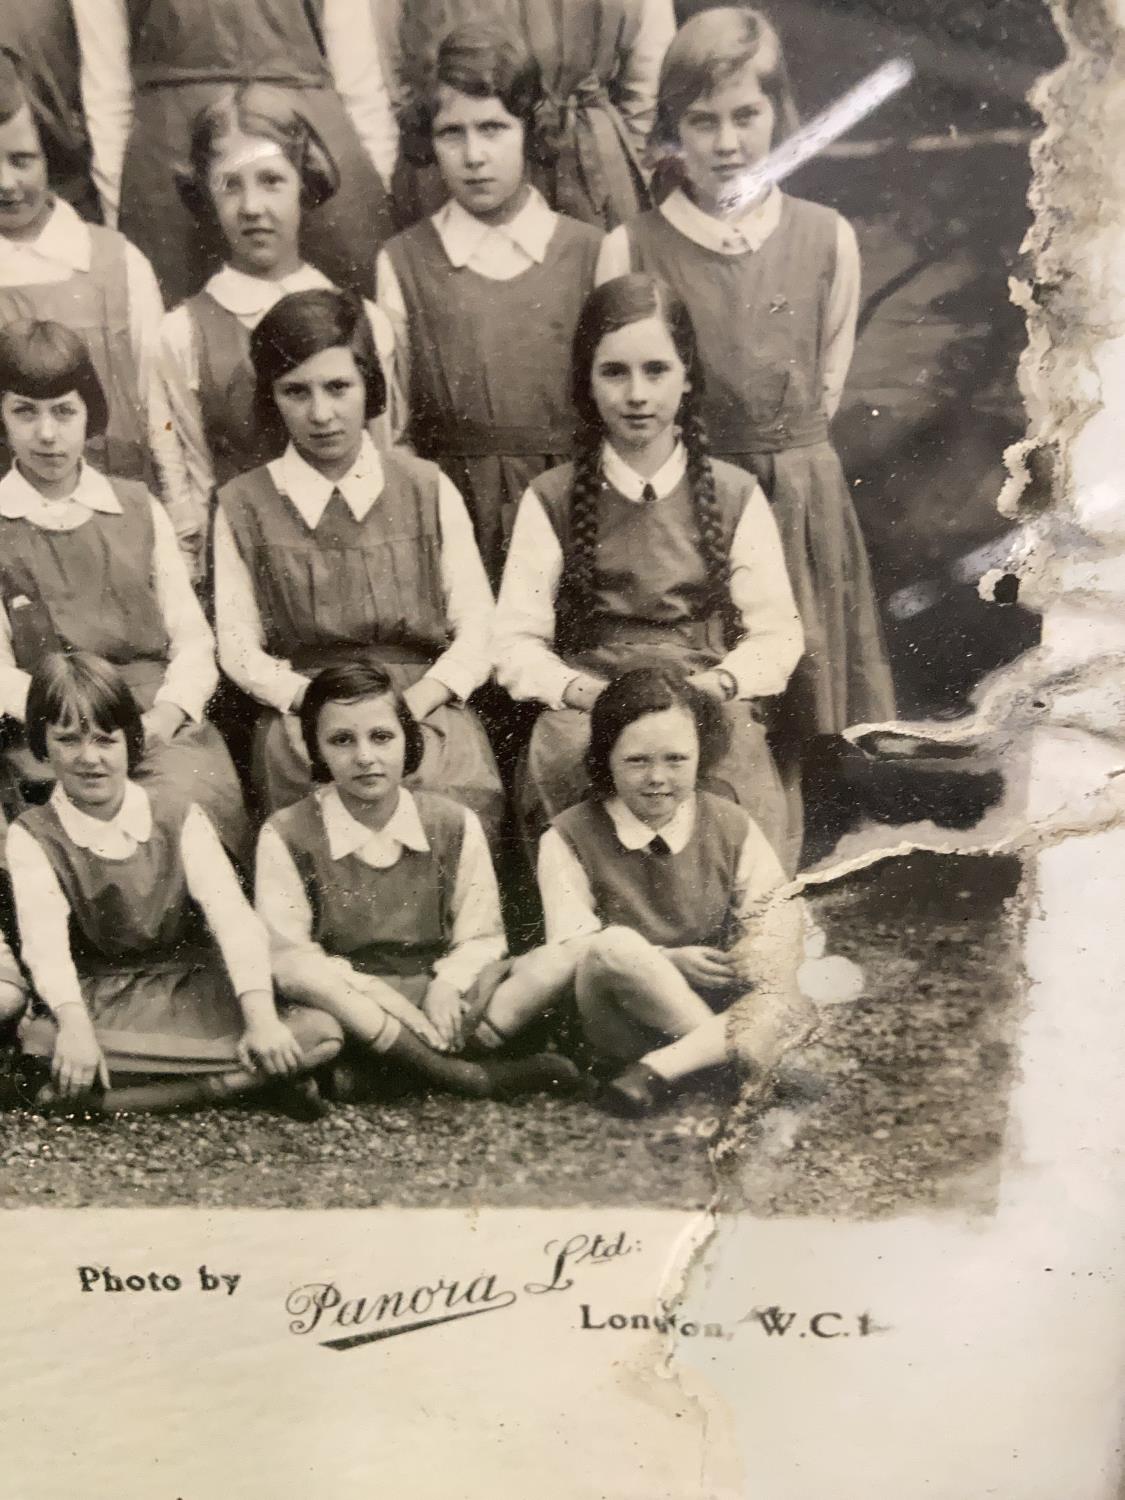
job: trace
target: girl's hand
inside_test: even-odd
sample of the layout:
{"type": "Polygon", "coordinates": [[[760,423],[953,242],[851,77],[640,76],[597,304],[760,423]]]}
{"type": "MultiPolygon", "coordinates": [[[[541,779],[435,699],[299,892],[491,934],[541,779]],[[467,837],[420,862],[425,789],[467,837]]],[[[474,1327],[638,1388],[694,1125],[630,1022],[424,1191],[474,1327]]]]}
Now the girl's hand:
{"type": "Polygon", "coordinates": [[[374,999],[381,1009],[396,1019],[419,1039],[435,1050],[444,1051],[448,1049],[435,1028],[419,1008],[384,982],[357,974],[351,981],[353,988],[366,999],[374,999]]]}
{"type": "Polygon", "coordinates": [[[693,674],[687,678],[688,683],[708,697],[723,703],[728,702],[728,696],[724,688],[722,680],[715,671],[709,670],[693,674]]]}
{"type": "Polygon", "coordinates": [[[564,690],[563,701],[567,707],[590,713],[595,702],[607,685],[604,681],[589,675],[582,675],[572,680],[564,690]]]}
{"type": "Polygon", "coordinates": [[[171,702],[162,702],[155,705],[141,716],[145,735],[146,746],[170,743],[187,718],[184,711],[171,702]]]}
{"type": "Polygon", "coordinates": [[[720,949],[700,945],[664,950],[666,955],[693,988],[714,988],[731,983],[736,977],[736,970],[729,956],[720,949]]]}
{"type": "Polygon", "coordinates": [[[421,723],[438,708],[449,702],[451,697],[449,689],[432,677],[424,676],[402,692],[403,699],[416,721],[421,723]]]}
{"type": "Polygon", "coordinates": [[[286,713],[282,720],[286,738],[290,748],[303,766],[309,766],[309,759],[302,732],[299,719],[295,713],[286,713]]]}
{"type": "Polygon", "coordinates": [[[435,978],[429,984],[422,1005],[422,1011],[436,1031],[443,1045],[443,1049],[457,1050],[462,1046],[463,999],[459,992],[447,982],[435,978]]]}
{"type": "Polygon", "coordinates": [[[110,1083],[108,1068],[95,1034],[93,1024],[84,1009],[77,1005],[66,1005],[57,1014],[58,1032],[51,1063],[51,1076],[58,1095],[64,1098],[73,1098],[89,1092],[97,1081],[105,1091],[109,1089],[110,1083]]]}
{"type": "Polygon", "coordinates": [[[271,1076],[287,1076],[298,1072],[304,1064],[301,1050],[291,1030],[277,1017],[270,1020],[257,1020],[247,1026],[238,1045],[238,1059],[247,1070],[263,1072],[271,1076]]]}

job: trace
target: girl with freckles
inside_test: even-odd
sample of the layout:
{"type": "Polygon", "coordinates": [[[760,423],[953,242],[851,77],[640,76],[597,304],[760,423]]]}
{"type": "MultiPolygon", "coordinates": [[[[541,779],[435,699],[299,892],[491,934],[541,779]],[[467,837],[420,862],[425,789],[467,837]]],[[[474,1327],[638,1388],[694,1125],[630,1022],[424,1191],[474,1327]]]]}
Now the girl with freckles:
{"type": "Polygon", "coordinates": [[[422,732],[384,669],[358,660],[327,668],[313,679],[301,702],[300,721],[316,789],[308,797],[272,817],[260,834],[256,882],[257,907],[271,933],[277,985],[290,999],[317,1006],[337,1018],[351,1042],[351,1057],[362,1067],[380,1061],[432,1086],[475,1097],[567,1086],[578,1079],[573,1064],[553,1054],[507,1059],[495,1056],[507,1036],[490,1021],[493,1005],[522,1014],[540,1011],[571,971],[568,955],[541,950],[506,964],[496,880],[481,825],[473,813],[433,791],[407,791],[402,778],[418,767],[422,732]]]}

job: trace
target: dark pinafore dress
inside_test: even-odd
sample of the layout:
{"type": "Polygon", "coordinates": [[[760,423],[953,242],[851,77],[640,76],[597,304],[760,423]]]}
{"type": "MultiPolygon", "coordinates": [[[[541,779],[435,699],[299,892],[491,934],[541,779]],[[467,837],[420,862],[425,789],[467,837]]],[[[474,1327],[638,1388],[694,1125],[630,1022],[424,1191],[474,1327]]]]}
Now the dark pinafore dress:
{"type": "MultiPolygon", "coordinates": [[[[605,482],[598,501],[598,535],[592,603],[581,647],[560,652],[569,665],[608,679],[638,665],[665,664],[689,674],[715,667],[727,653],[721,621],[711,610],[706,567],[699,545],[690,481],[686,475],[674,491],[654,505],[637,505],[605,482]]],[[[589,741],[590,715],[565,708],[543,712],[536,722],[516,789],[521,820],[527,841],[536,842],[548,822],[590,794],[583,758],[589,741]]],[[[730,749],[711,770],[706,787],[745,808],[778,851],[784,846],[788,821],[784,795],[763,728],[751,703],[737,700],[724,708],[731,728],[730,749]]],[[[569,463],[540,476],[532,485],[557,536],[565,559],[571,550],[570,511],[574,468],[569,463]]],[[[715,489],[721,512],[724,544],[728,547],[753,487],[741,472],[724,463],[714,462],[715,489]]]]}
{"type": "Polygon", "coordinates": [[[375,250],[391,230],[386,194],[333,86],[324,53],[321,0],[207,0],[127,0],[134,86],[134,115],[124,163],[119,223],[122,230],[150,258],[169,306],[195,292],[221,263],[221,246],[204,247],[199,227],[179,199],[172,172],[185,168],[192,121],[231,84],[260,80],[292,91],[292,102],[320,134],[339,168],[341,187],[332,199],[307,215],[302,227],[302,253],[337,284],[370,296],[375,250]]]}
{"type": "MultiPolygon", "coordinates": [[[[420,1005],[433,975],[433,965],[450,950],[453,927],[453,897],[461,852],[464,822],[462,808],[440,794],[415,791],[413,795],[430,849],[426,852],[404,848],[394,866],[376,869],[354,854],[338,859],[331,858],[318,797],[312,795],[274,815],[270,823],[287,848],[302,879],[313,914],[313,938],[328,954],[345,958],[357,971],[381,978],[414,1004],[420,1005]]],[[[476,985],[493,984],[507,965],[502,962],[487,965],[476,985]]]]}
{"type": "Polygon", "coordinates": [[[805,635],[806,651],[792,679],[782,711],[790,734],[799,742],[816,733],[838,733],[850,724],[894,718],[894,693],[867,552],[823,406],[823,329],[836,261],[836,214],[823,206],[783,195],[781,222],[758,250],[734,257],[711,251],[683,236],[659,211],[647,212],[627,227],[633,268],[658,275],[671,284],[688,305],[707,378],[701,409],[715,453],[755,474],[773,506],[805,635]]]}
{"type": "MultiPolygon", "coordinates": [[[[71,842],[51,804],[27,810],[19,820],[45,854],[70,906],[70,945],[84,1000],[111,1073],[222,1073],[240,1068],[236,1051],[244,1026],[240,1008],[219,953],[188,890],[179,842],[188,807],[175,797],[151,796],[152,833],[126,860],[108,860],[71,842]]],[[[21,1025],[20,1044],[29,1055],[50,1058],[58,1031],[54,1019],[40,1008],[21,1025]]],[[[284,1016],[305,1051],[333,1034],[336,1023],[316,1009],[295,1008],[284,1016]]]]}
{"type": "MultiPolygon", "coordinates": [[[[144,408],[137,382],[135,361],[130,336],[129,304],[124,239],[119,232],[94,224],[88,226],[91,244],[90,270],[76,273],[59,282],[0,287],[0,327],[17,319],[32,318],[58,322],[83,337],[106,396],[109,414],[106,434],[89,440],[86,452],[97,467],[127,479],[147,480],[152,475],[144,408]]],[[[11,465],[7,448],[0,442],[0,464],[5,470],[11,465]]]]}
{"type": "Polygon", "coordinates": [[[523,491],[536,475],[567,457],[573,451],[575,418],[569,398],[569,350],[583,301],[592,286],[600,235],[590,227],[560,216],[543,261],[510,280],[496,281],[450,263],[434,226],[428,219],[395,238],[385,247],[405,299],[409,319],[410,407],[409,440],[417,453],[438,463],[462,494],[473,520],[482,559],[494,590],[498,587],[516,509],[523,491]]]}
{"type": "Polygon", "coordinates": [[[100,203],[91,173],[91,150],[83,113],[78,47],[69,0],[11,0],[0,8],[0,45],[19,58],[22,75],[30,92],[48,166],[48,177],[54,191],[68,201],[87,221],[101,221],[100,203]]]}
{"type": "MultiPolygon", "coordinates": [[[[340,660],[369,659],[384,668],[400,691],[419,680],[450,643],[442,590],[437,468],[397,450],[382,455],[385,488],[362,521],[356,521],[341,496],[335,493],[312,531],[263,466],[228,483],[219,497],[237,548],[252,580],[268,652],[309,675],[340,660]]],[[[422,723],[425,751],[421,767],[408,779],[410,787],[438,787],[479,814],[488,834],[495,836],[503,809],[503,789],[483,728],[471,709],[450,704],[439,708],[422,723]]],[[[298,760],[286,738],[282,715],[263,707],[254,735],[253,780],[262,807],[267,813],[291,805],[308,793],[308,765],[298,760]]]]}
{"type": "MultiPolygon", "coordinates": [[[[110,481],[123,510],[119,516],[94,511],[84,523],[70,531],[47,531],[24,519],[0,518],[0,599],[8,618],[16,666],[30,673],[45,653],[69,648],[93,652],[117,666],[144,712],[152,707],[168,666],[168,641],[153,582],[154,537],[150,498],[144,487],[115,478],[110,481]]],[[[184,803],[196,802],[209,817],[235,859],[245,860],[249,853],[249,827],[236,772],[219,734],[209,722],[187,720],[169,743],[149,747],[134,777],[153,798],[168,795],[184,803]]]]}

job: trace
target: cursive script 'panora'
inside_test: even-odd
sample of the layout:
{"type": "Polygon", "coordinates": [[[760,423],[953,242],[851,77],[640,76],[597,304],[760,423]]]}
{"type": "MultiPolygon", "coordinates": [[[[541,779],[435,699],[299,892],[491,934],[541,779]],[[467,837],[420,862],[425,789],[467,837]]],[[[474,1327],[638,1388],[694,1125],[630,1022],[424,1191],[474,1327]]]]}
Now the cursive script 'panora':
{"type": "Polygon", "coordinates": [[[285,1308],[291,1319],[290,1332],[297,1335],[309,1334],[318,1328],[355,1328],[400,1320],[510,1306],[516,1299],[515,1291],[498,1289],[495,1274],[481,1274],[466,1282],[439,1280],[436,1284],[348,1299],[332,1281],[307,1283],[292,1290],[286,1300],[285,1308]]]}

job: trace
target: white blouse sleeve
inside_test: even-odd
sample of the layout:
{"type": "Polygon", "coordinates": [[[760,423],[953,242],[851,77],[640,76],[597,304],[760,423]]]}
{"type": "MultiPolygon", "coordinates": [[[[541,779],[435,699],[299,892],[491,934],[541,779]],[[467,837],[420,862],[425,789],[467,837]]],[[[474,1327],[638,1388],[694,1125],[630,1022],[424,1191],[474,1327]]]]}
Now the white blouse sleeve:
{"type": "Polygon", "coordinates": [[[440,566],[443,597],[452,643],[426,672],[463,702],[488,678],[491,670],[495,605],[466,507],[460,493],[445,475],[440,476],[438,500],[441,533],[440,566]]]}
{"type": "Polygon", "coordinates": [[[720,664],[736,678],[740,697],[751,698],[782,693],[801,655],[804,644],[803,630],[791,587],[779,533],[768,502],[760,486],[755,484],[736,528],[730,550],[731,577],[730,592],[746,633],[720,664]]]}
{"type": "Polygon", "coordinates": [[[402,405],[401,435],[407,432],[409,425],[409,407],[411,374],[409,360],[409,317],[404,295],[391,261],[385,250],[380,250],[376,259],[376,304],[391,328],[393,340],[393,386],[402,405]]]}
{"type": "Polygon", "coordinates": [[[399,443],[405,431],[408,419],[404,396],[399,383],[395,359],[395,330],[389,318],[376,303],[365,298],[364,305],[384,380],[385,390],[385,409],[374,425],[373,433],[378,445],[385,448],[399,443]]]}
{"type": "Polygon", "coordinates": [[[631,253],[626,225],[620,225],[607,234],[600,245],[595,271],[595,285],[600,285],[607,281],[631,273],[631,253]]]}
{"type": "Polygon", "coordinates": [[[462,995],[468,991],[486,964],[502,958],[506,950],[497,882],[483,830],[475,813],[465,809],[461,852],[452,897],[452,925],[448,952],[434,964],[434,976],[450,984],[462,995]]]}
{"type": "Polygon", "coordinates": [[[26,718],[26,701],[31,678],[30,674],[17,667],[13,648],[11,626],[6,609],[0,606],[0,713],[22,721],[26,718]]]}
{"type": "Polygon", "coordinates": [[[309,680],[293,670],[288,662],[271,656],[264,648],[265,638],[252,580],[239,552],[226,517],[221,508],[216,512],[213,543],[216,627],[219,661],[223,671],[252,698],[283,713],[289,712],[298,694],[309,680]]]}
{"type": "Polygon", "coordinates": [[[556,600],[563,569],[563,554],[555,533],[537,495],[530,488],[523,494],[516,517],[498,599],[495,630],[496,673],[500,683],[516,701],[538,700],[551,709],[562,708],[565,689],[578,674],[563,661],[553,649],[556,624],[556,600]]]}
{"type": "Polygon", "coordinates": [[[279,990],[289,998],[313,1005],[356,977],[345,958],[329,955],[313,938],[313,913],[305,886],[282,836],[268,823],[259,832],[255,872],[255,906],[268,931],[275,979],[279,990]]]}
{"type": "Polygon", "coordinates": [[[171,440],[162,456],[164,503],[184,551],[195,559],[203,548],[206,536],[211,493],[214,487],[214,471],[199,398],[199,374],[193,320],[185,304],[165,314],[161,324],[158,375],[171,427],[171,440]]]}
{"type": "Polygon", "coordinates": [[[825,327],[823,359],[823,398],[827,415],[831,418],[838,409],[853,355],[861,289],[861,268],[857,239],[851,224],[841,216],[837,216],[837,252],[835,273],[829,294],[825,327]]]}
{"type": "Polygon", "coordinates": [[[545,917],[547,942],[551,943],[589,936],[601,930],[603,923],[597,914],[589,880],[581,864],[556,829],[549,827],[540,840],[537,865],[537,877],[545,917]]]}
{"type": "Polygon", "coordinates": [[[130,41],[126,0],[74,0],[72,8],[80,57],[80,87],[92,151],[92,174],[101,200],[106,224],[116,226],[125,153],[133,114],[133,93],[130,66],[130,41]]]}
{"type": "Polygon", "coordinates": [[[325,52],[334,83],[361,143],[385,186],[389,189],[398,153],[398,129],[379,49],[378,41],[369,3],[361,0],[324,0],[323,15],[325,52]]]}
{"type": "Polygon", "coordinates": [[[666,52],[677,31],[672,0],[635,0],[635,9],[639,9],[639,17],[635,31],[627,46],[621,69],[613,89],[616,103],[638,157],[642,162],[654,121],[659,73],[666,52]]]}
{"type": "Polygon", "coordinates": [[[45,853],[32,834],[16,823],[8,829],[6,849],[20,938],[21,953],[39,998],[54,1013],[69,1004],[85,1005],[70,948],[69,924],[70,912],[69,904],[45,853]]]}
{"type": "Polygon", "coordinates": [[[268,938],[263,924],[246,900],[228,857],[212,824],[199,807],[192,804],[185,818],[181,832],[180,847],[188,891],[203,913],[207,925],[220,951],[235,993],[239,996],[255,991],[272,989],[268,938]]]}
{"type": "Polygon", "coordinates": [[[196,722],[202,719],[206,705],[218,683],[214,639],[192,587],[170,518],[154,499],[151,503],[154,523],[154,583],[159,607],[169,642],[169,660],[163,683],[156,695],[155,702],[170,701],[196,722]]]}

